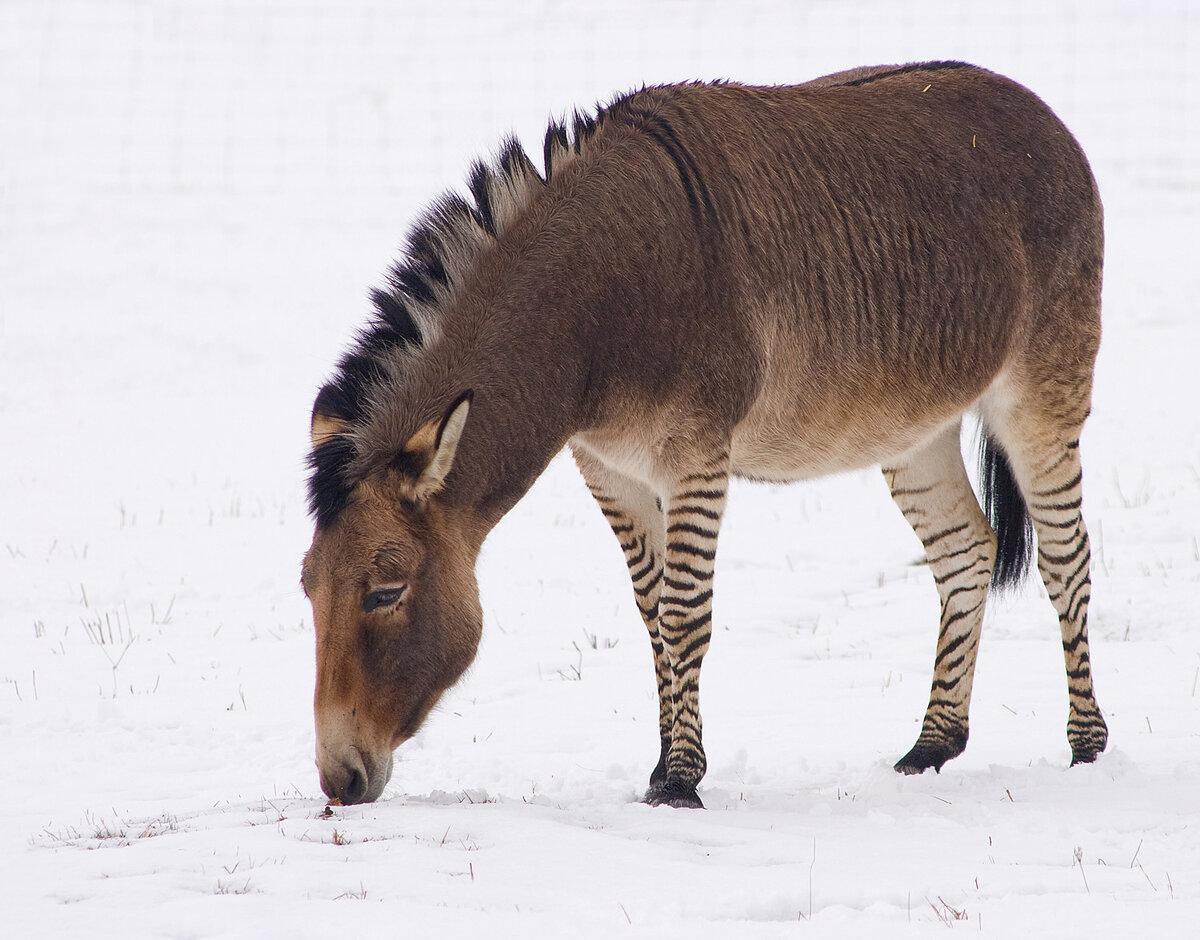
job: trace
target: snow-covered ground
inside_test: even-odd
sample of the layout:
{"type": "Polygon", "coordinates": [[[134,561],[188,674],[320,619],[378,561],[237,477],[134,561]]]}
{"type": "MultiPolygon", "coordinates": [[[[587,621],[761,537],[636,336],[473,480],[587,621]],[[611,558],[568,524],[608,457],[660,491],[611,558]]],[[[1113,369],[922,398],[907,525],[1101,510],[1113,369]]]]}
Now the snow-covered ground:
{"type": "Polygon", "coordinates": [[[2,0],[0,11],[0,935],[22,936],[319,936],[369,931],[445,937],[726,937],[939,935],[948,928],[1001,936],[1194,936],[1200,919],[1200,445],[1195,363],[1200,344],[1200,11],[1178,2],[581,3],[2,0]],[[939,775],[900,778],[889,767],[914,741],[927,697],[937,611],[920,548],[873,471],[789,488],[735,486],[721,543],[714,644],[704,671],[707,812],[650,809],[637,801],[658,751],[650,656],[617,548],[569,461],[560,458],[492,536],[480,566],[487,629],[477,665],[401,754],[383,801],[324,815],[312,752],[313,635],[297,572],[310,534],[302,487],[309,407],[415,213],[513,129],[536,151],[547,119],[643,83],[705,77],[788,83],[853,65],[926,58],[970,59],[1024,81],[1054,106],[1089,151],[1107,206],[1106,324],[1093,415],[1084,439],[1086,517],[1094,540],[1093,663],[1111,746],[1095,765],[1068,769],[1065,684],[1055,618],[1039,586],[991,605],[979,661],[969,750],[939,775]]]}

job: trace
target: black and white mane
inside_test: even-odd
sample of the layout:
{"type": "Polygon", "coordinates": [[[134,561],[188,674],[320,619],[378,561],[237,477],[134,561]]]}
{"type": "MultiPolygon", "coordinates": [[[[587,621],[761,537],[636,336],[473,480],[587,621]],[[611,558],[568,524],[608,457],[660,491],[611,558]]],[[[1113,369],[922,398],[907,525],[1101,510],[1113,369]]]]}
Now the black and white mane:
{"type": "MultiPolygon", "coordinates": [[[[479,255],[500,238],[539,189],[543,189],[565,165],[580,153],[607,113],[601,108],[595,118],[576,111],[569,131],[566,122],[550,122],[543,141],[544,175],[539,173],[517,138],[506,137],[493,164],[476,161],[469,176],[470,201],[452,190],[437,198],[410,230],[402,254],[387,273],[385,286],[370,291],[374,314],[336,366],[333,378],[320,390],[313,411],[339,418],[352,427],[369,419],[375,390],[388,379],[392,366],[423,347],[438,330],[439,317],[456,292],[469,277],[479,255]]],[[[309,506],[320,528],[329,525],[340,513],[354,484],[347,472],[356,455],[352,435],[338,435],[317,446],[310,455],[309,506]]]]}

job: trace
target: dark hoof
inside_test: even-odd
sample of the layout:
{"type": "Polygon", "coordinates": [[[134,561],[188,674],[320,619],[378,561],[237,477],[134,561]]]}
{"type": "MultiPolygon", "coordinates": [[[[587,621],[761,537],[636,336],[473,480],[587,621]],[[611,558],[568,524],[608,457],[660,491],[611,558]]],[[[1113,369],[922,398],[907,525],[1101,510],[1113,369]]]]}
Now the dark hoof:
{"type": "Polygon", "coordinates": [[[1071,722],[1068,731],[1068,737],[1072,750],[1072,758],[1071,765],[1094,762],[1098,755],[1106,748],[1108,735],[1107,728],[1102,717],[1098,713],[1085,719],[1076,719],[1071,722]]]}
{"type": "Polygon", "coordinates": [[[1105,748],[1107,742],[1106,738],[1098,741],[1078,742],[1072,743],[1072,756],[1071,765],[1093,763],[1105,748]]]}
{"type": "Polygon", "coordinates": [[[658,785],[652,784],[643,798],[643,802],[652,806],[668,805],[677,808],[704,809],[695,787],[689,787],[685,784],[673,784],[665,782],[658,785]]]}
{"type": "Polygon", "coordinates": [[[908,775],[920,774],[931,768],[940,773],[941,767],[949,760],[961,754],[965,747],[965,736],[961,743],[932,742],[918,741],[910,751],[893,766],[896,771],[908,775]]]}
{"type": "Polygon", "coordinates": [[[668,775],[667,768],[667,762],[670,744],[669,739],[663,739],[661,746],[660,757],[650,776],[648,793],[663,789],[666,785],[668,775]]]}

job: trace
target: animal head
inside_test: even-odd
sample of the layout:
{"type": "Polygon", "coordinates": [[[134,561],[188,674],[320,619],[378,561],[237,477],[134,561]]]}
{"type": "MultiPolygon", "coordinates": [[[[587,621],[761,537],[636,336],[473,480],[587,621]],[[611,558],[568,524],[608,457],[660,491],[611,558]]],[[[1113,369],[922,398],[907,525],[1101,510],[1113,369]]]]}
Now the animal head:
{"type": "Polygon", "coordinates": [[[303,566],[302,585],[312,604],[317,644],[317,675],[314,702],[318,765],[322,790],[345,805],[376,800],[391,776],[393,750],[416,733],[437,701],[471,664],[478,646],[483,621],[473,567],[479,546],[469,516],[439,496],[453,464],[472,400],[469,391],[452,403],[441,417],[421,426],[384,465],[355,470],[353,427],[324,406],[319,395],[311,423],[316,481],[324,473],[338,476],[336,512],[317,508],[317,529],[303,566]]]}
{"type": "MultiPolygon", "coordinates": [[[[476,164],[469,179],[473,205],[454,193],[439,198],[411,231],[403,258],[389,271],[387,287],[371,293],[377,314],[339,364],[336,378],[321,390],[313,410],[310,498],[317,531],[304,563],[303,586],[312,603],[317,642],[317,679],[314,703],[321,786],[330,797],[348,803],[376,800],[390,777],[393,749],[416,732],[435,703],[470,665],[479,643],[482,619],[473,566],[487,529],[503,509],[504,498],[477,512],[460,505],[469,501],[455,485],[442,489],[454,467],[472,399],[470,391],[440,399],[455,372],[427,359],[451,317],[447,313],[474,309],[463,298],[481,260],[547,185],[577,158],[583,141],[594,133],[598,122],[577,114],[572,145],[565,125],[552,124],[545,139],[546,176],[543,180],[515,138],[504,143],[495,166],[476,164]]],[[[477,458],[470,478],[498,469],[477,458]]]]}

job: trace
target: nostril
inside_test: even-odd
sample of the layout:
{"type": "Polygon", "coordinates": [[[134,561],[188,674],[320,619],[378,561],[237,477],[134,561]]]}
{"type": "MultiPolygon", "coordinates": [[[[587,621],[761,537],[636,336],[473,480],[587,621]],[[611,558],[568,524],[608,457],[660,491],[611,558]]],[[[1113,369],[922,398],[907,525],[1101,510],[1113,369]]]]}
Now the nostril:
{"type": "Polygon", "coordinates": [[[363,798],[367,791],[368,785],[367,777],[364,771],[358,767],[348,767],[350,774],[340,797],[343,803],[348,805],[362,802],[363,798]]]}
{"type": "Polygon", "coordinates": [[[360,754],[355,750],[346,756],[327,761],[320,768],[320,778],[321,786],[327,796],[346,805],[363,802],[367,796],[370,783],[370,776],[360,754]]]}

